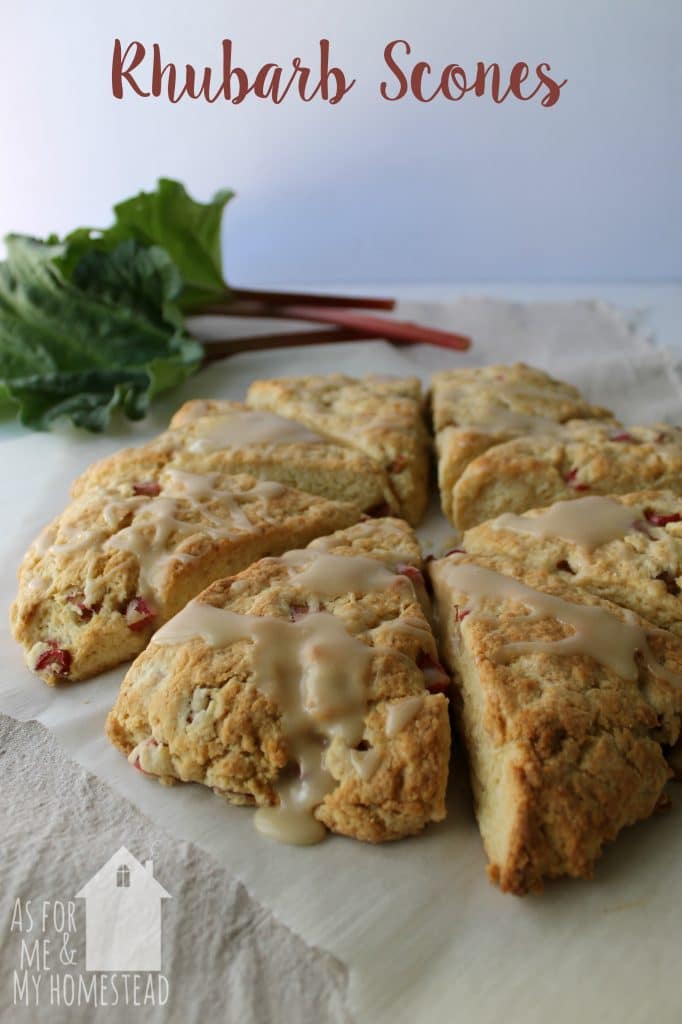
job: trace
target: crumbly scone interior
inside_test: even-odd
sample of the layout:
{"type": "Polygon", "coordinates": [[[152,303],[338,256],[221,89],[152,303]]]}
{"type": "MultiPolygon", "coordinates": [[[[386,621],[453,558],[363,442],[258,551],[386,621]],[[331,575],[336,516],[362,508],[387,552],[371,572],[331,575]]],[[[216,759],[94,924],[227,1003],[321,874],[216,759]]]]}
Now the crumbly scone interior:
{"type": "Polygon", "coordinates": [[[421,559],[415,537],[402,521],[381,520],[352,527],[306,549],[256,563],[240,575],[214,584],[165,626],[129,671],[107,725],[110,738],[143,770],[163,778],[204,782],[235,803],[254,802],[261,806],[258,822],[267,835],[307,843],[320,838],[320,823],[337,832],[376,842],[419,832],[429,820],[442,820],[449,748],[447,701],[441,692],[448,680],[437,659],[435,643],[415,586],[421,559]],[[285,768],[294,761],[301,776],[285,768]]]}

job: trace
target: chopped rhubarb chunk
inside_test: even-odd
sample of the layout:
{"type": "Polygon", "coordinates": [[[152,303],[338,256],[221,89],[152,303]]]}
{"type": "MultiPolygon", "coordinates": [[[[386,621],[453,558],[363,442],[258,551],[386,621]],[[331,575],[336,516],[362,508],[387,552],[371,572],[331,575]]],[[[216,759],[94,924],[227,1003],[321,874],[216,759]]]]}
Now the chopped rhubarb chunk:
{"type": "Polygon", "coordinates": [[[424,585],[424,578],[422,572],[413,565],[400,563],[394,568],[397,574],[405,576],[411,580],[413,584],[424,585]]]}
{"type": "Polygon", "coordinates": [[[459,622],[463,621],[470,613],[470,610],[465,608],[461,609],[458,605],[454,605],[454,621],[459,622]]]}
{"type": "Polygon", "coordinates": [[[299,621],[309,613],[309,608],[307,604],[293,604],[289,606],[290,618],[293,622],[299,621]]]}
{"type": "Polygon", "coordinates": [[[101,607],[100,603],[91,606],[86,603],[83,595],[73,594],[66,598],[67,602],[73,605],[82,621],[87,622],[91,619],[94,614],[100,611],[101,607]]]}
{"type": "Polygon", "coordinates": [[[657,527],[663,527],[671,523],[681,522],[682,516],[680,513],[673,513],[669,515],[656,513],[652,508],[646,508],[644,511],[644,515],[648,522],[657,527]]]}
{"type": "Polygon", "coordinates": [[[585,491],[589,490],[589,486],[581,483],[577,483],[576,480],[578,473],[578,468],[574,467],[568,473],[565,478],[566,482],[576,491],[585,491]]]}
{"type": "Polygon", "coordinates": [[[390,463],[389,467],[389,472],[394,473],[399,473],[405,469],[408,463],[407,457],[403,455],[399,455],[390,463]]]}
{"type": "Polygon", "coordinates": [[[664,583],[669,594],[676,596],[680,593],[680,588],[673,573],[669,571],[663,571],[654,578],[664,583]]]}
{"type": "Polygon", "coordinates": [[[159,483],[154,481],[133,482],[133,491],[135,495],[140,495],[153,497],[159,495],[161,491],[161,487],[159,483]]]}
{"type": "Polygon", "coordinates": [[[421,670],[424,676],[426,687],[430,693],[447,693],[450,687],[450,679],[447,673],[439,661],[427,653],[422,651],[417,658],[417,665],[421,670]]]}
{"type": "Polygon", "coordinates": [[[67,676],[71,665],[72,657],[69,651],[59,647],[55,641],[46,641],[47,648],[39,654],[34,666],[36,671],[41,671],[50,668],[56,675],[67,676]]]}
{"type": "Polygon", "coordinates": [[[141,631],[147,628],[156,616],[156,612],[152,609],[142,597],[136,597],[129,602],[126,611],[126,617],[128,628],[134,631],[141,631]]]}
{"type": "Polygon", "coordinates": [[[631,434],[626,431],[622,431],[611,435],[610,440],[616,442],[631,442],[635,443],[635,438],[631,434]]]}

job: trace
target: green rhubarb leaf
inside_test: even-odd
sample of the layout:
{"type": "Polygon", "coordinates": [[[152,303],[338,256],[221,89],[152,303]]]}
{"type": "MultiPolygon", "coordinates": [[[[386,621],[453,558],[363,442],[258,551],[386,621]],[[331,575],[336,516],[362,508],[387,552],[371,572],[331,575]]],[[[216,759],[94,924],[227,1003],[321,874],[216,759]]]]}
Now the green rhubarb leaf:
{"type": "Polygon", "coordinates": [[[184,281],[172,258],[159,246],[147,246],[130,238],[106,248],[82,248],[68,278],[64,273],[69,245],[17,236],[7,237],[7,259],[0,264],[0,413],[18,409],[23,424],[46,430],[56,419],[66,416],[75,424],[91,430],[105,430],[113,410],[119,407],[131,420],[145,416],[151,398],[160,391],[178,384],[202,365],[203,347],[185,332],[177,303],[184,281]]]}
{"type": "Polygon", "coordinates": [[[69,278],[75,273],[83,257],[97,250],[109,252],[123,241],[132,239],[145,246],[160,246],[171,258],[181,276],[183,285],[179,301],[184,310],[191,310],[218,297],[224,298],[230,293],[222,275],[221,226],[225,206],[235,194],[229,190],[221,190],[206,204],[191,198],[182,184],[172,179],[161,178],[153,192],[142,192],[114,206],[115,221],[112,226],[103,230],[80,228],[67,236],[62,268],[69,278]]]}

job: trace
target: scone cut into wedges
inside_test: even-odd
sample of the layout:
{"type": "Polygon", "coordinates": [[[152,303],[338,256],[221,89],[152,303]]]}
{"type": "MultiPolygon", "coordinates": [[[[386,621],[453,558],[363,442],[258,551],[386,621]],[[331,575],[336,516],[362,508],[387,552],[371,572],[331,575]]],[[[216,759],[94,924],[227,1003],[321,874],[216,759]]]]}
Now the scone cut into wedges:
{"type": "Polygon", "coordinates": [[[441,371],[433,374],[430,395],[431,412],[438,460],[438,477],[443,514],[459,527],[456,492],[459,479],[473,460],[495,446],[523,435],[550,435],[560,433],[563,424],[579,431],[583,421],[606,421],[612,426],[617,425],[610,411],[587,402],[575,387],[555,379],[539,369],[519,363],[509,366],[501,365],[441,371]]]}
{"type": "Polygon", "coordinates": [[[261,481],[247,475],[197,474],[167,466],[154,476],[141,474],[120,455],[118,485],[108,490],[95,487],[73,501],[30,547],[19,570],[19,592],[10,612],[14,637],[24,646],[27,665],[49,684],[85,679],[138,655],[154,631],[214,580],[239,571],[260,557],[280,552],[360,520],[362,512],[352,503],[330,501],[272,482],[261,481]]]}
{"type": "MultiPolygon", "coordinates": [[[[155,479],[166,464],[192,472],[245,472],[262,479],[274,480],[334,500],[350,500],[372,514],[398,514],[414,525],[422,518],[428,499],[429,439],[422,415],[421,389],[418,379],[352,378],[340,375],[254,382],[244,403],[225,400],[197,400],[186,403],[174,416],[168,430],[148,444],[124,453],[126,459],[143,478],[155,479]]],[[[120,474],[120,456],[113,456],[94,465],[74,484],[74,496],[106,480],[108,485],[116,484],[120,474]]]]}
{"type": "Polygon", "coordinates": [[[682,429],[663,424],[617,429],[594,422],[570,424],[555,436],[524,436],[493,447],[469,463],[457,482],[452,495],[453,519],[460,529],[466,529],[506,512],[516,513],[583,496],[625,494],[640,490],[669,490],[682,495],[682,429]]]}
{"type": "Polygon", "coordinates": [[[468,755],[477,817],[489,863],[489,875],[505,891],[521,894],[542,888],[543,880],[563,876],[590,878],[603,847],[626,826],[645,818],[668,802],[663,788],[672,774],[664,752],[679,740],[682,711],[682,640],[631,612],[565,582],[558,574],[526,571],[522,580],[514,577],[509,560],[455,553],[429,566],[439,623],[441,653],[453,676],[455,713],[468,755]]]}
{"type": "Polygon", "coordinates": [[[450,742],[446,675],[438,661],[434,638],[427,618],[419,546],[410,528],[401,520],[381,519],[362,523],[277,558],[265,558],[237,575],[213,584],[161,629],[130,668],[107,722],[107,735],[138,769],[165,782],[181,781],[205,784],[234,804],[257,805],[257,829],[276,839],[302,844],[319,841],[326,829],[373,843],[418,833],[430,822],[443,820],[450,742]]]}

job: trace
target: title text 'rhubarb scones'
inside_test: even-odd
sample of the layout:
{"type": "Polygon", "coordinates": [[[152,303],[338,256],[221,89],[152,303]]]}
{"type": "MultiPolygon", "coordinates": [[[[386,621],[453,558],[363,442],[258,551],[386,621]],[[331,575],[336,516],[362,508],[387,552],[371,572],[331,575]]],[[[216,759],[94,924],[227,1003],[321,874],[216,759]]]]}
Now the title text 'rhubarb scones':
{"type": "Polygon", "coordinates": [[[27,664],[48,683],[84,679],[137,655],[157,628],[213,580],[242,569],[265,554],[275,554],[358,520],[361,514],[357,506],[318,498],[284,486],[244,476],[197,475],[166,466],[154,480],[124,477],[130,466],[122,453],[118,492],[96,489],[75,500],[28,550],[19,573],[19,592],[11,613],[14,636],[25,646],[27,664]]]}
{"type": "Polygon", "coordinates": [[[544,509],[530,511],[520,515],[506,513],[466,531],[460,545],[471,556],[491,556],[504,561],[509,573],[520,579],[538,572],[558,575],[569,586],[577,587],[632,610],[658,627],[669,629],[682,638],[682,497],[667,491],[649,491],[616,497],[590,496],[559,502],[544,509]]]}
{"type": "Polygon", "coordinates": [[[137,768],[166,782],[177,780],[206,784],[235,804],[258,804],[257,828],[274,839],[303,844],[319,841],[327,829],[374,843],[419,832],[428,822],[442,820],[450,743],[447,700],[442,692],[448,680],[438,662],[434,638],[420,602],[421,560],[415,536],[401,520],[379,520],[364,523],[281,557],[264,559],[235,577],[216,582],[159,631],[128,672],[107,723],[108,735],[137,768]]]}
{"type": "Polygon", "coordinates": [[[647,817],[666,802],[664,785],[672,773],[661,749],[678,740],[682,710],[682,643],[675,635],[654,627],[634,614],[568,585],[554,575],[530,574],[524,583],[499,572],[500,563],[494,558],[452,555],[430,566],[440,626],[441,648],[447,665],[453,672],[460,727],[468,753],[478,821],[489,860],[489,875],[503,890],[521,894],[541,887],[542,879],[562,876],[589,877],[603,846],[625,826],[647,817]]]}
{"type": "Polygon", "coordinates": [[[493,447],[469,463],[454,487],[452,509],[454,521],[462,530],[507,512],[517,513],[589,494],[624,494],[642,490],[667,490],[682,494],[682,429],[661,424],[623,429],[586,423],[580,426],[572,424],[556,436],[527,436],[493,447]]]}
{"type": "Polygon", "coordinates": [[[294,419],[334,440],[364,453],[372,464],[374,473],[385,479],[393,499],[388,505],[398,508],[400,515],[413,525],[419,524],[428,504],[429,440],[423,418],[421,388],[418,378],[395,378],[370,375],[359,380],[338,373],[326,376],[308,376],[255,381],[248,390],[247,402],[252,406],[294,419]]]}
{"type": "Polygon", "coordinates": [[[573,386],[557,380],[538,369],[520,363],[510,366],[498,365],[442,371],[432,375],[431,405],[438,460],[438,475],[443,513],[454,522],[453,491],[460,476],[471,461],[493,446],[523,435],[555,433],[561,424],[576,420],[613,419],[609,410],[589,404],[573,386]]]}
{"type": "Polygon", "coordinates": [[[72,494],[77,497],[94,486],[127,486],[133,474],[141,478],[155,480],[163,467],[169,466],[195,473],[248,473],[260,479],[272,480],[333,500],[354,501],[364,512],[379,508],[397,511],[398,503],[385,472],[376,462],[354,447],[336,442],[296,421],[234,401],[198,400],[184,404],[171,421],[171,428],[145,445],[120,452],[93,465],[74,484],[72,494]]]}

